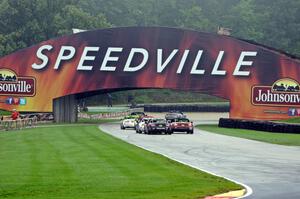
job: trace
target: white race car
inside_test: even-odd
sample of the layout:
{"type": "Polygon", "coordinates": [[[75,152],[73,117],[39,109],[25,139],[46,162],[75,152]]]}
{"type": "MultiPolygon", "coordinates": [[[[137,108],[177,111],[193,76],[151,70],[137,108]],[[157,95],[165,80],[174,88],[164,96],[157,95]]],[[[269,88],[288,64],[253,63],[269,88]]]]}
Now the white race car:
{"type": "Polygon", "coordinates": [[[137,119],[126,119],[122,120],[122,121],[120,125],[121,130],[122,129],[131,128],[135,128],[137,123],[136,120],[137,119]]]}
{"type": "Polygon", "coordinates": [[[153,118],[151,117],[145,117],[144,119],[143,117],[139,123],[137,123],[136,128],[136,133],[143,133],[145,129],[145,124],[151,119],[153,118]]]}

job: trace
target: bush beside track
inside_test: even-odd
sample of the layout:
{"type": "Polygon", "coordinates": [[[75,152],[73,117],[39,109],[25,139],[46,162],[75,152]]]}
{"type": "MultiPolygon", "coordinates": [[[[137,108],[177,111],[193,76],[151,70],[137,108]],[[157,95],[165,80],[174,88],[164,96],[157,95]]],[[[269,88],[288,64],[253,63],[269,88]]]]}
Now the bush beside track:
{"type": "Polygon", "coordinates": [[[247,129],[249,130],[264,131],[276,133],[287,133],[300,134],[300,125],[294,124],[280,123],[276,122],[264,121],[258,121],[244,120],[236,119],[220,118],[219,121],[219,127],[228,128],[247,129]]]}

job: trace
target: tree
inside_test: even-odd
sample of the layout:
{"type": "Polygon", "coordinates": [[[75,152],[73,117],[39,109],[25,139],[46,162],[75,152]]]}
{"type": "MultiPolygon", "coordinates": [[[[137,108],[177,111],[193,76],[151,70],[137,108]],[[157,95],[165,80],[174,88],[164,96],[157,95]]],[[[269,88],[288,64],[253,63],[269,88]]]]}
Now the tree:
{"type": "Polygon", "coordinates": [[[110,25],[103,14],[92,15],[89,13],[84,11],[80,8],[76,7],[78,0],[34,0],[0,0],[0,56],[10,53],[14,51],[37,43],[48,39],[66,34],[70,34],[72,28],[92,29],[97,28],[110,27],[110,25]]]}
{"type": "Polygon", "coordinates": [[[98,14],[97,16],[93,16],[90,14],[85,12],[80,8],[78,8],[74,5],[68,5],[63,8],[61,12],[55,15],[53,20],[54,28],[58,35],[62,35],[69,34],[72,32],[72,28],[76,28],[89,30],[99,28],[109,27],[111,26],[107,21],[104,15],[102,14],[98,14]]]}
{"type": "Polygon", "coordinates": [[[263,34],[260,27],[263,16],[262,13],[258,13],[257,14],[255,5],[254,0],[241,0],[235,5],[230,9],[230,14],[227,15],[224,19],[227,25],[228,26],[233,29],[233,35],[244,39],[256,41],[260,40],[263,38],[263,34]]]}
{"type": "Polygon", "coordinates": [[[0,56],[7,54],[15,50],[29,46],[48,39],[66,34],[70,34],[72,28],[88,29],[92,29],[108,27],[131,26],[163,26],[189,28],[203,31],[216,32],[218,26],[221,26],[233,29],[233,36],[254,41],[285,50],[294,54],[300,55],[300,41],[299,37],[300,25],[300,0],[294,0],[287,1],[283,0],[170,0],[108,0],[6,0],[0,0],[0,56]]]}

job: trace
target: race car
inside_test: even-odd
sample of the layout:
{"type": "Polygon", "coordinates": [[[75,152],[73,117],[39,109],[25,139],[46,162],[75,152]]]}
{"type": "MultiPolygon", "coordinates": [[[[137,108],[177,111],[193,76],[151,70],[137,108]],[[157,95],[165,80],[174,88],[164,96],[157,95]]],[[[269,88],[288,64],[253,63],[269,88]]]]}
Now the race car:
{"type": "Polygon", "coordinates": [[[167,132],[166,124],[166,120],[164,119],[153,118],[148,121],[148,122],[144,127],[144,133],[147,134],[152,134],[165,133],[165,134],[170,132],[167,132]]]}
{"type": "Polygon", "coordinates": [[[173,120],[177,118],[186,118],[186,114],[185,116],[182,112],[178,111],[171,111],[169,112],[165,115],[165,119],[168,121],[173,120]]]}
{"type": "Polygon", "coordinates": [[[143,133],[145,129],[145,126],[149,121],[150,120],[154,117],[151,116],[146,116],[142,118],[138,121],[138,122],[136,126],[136,133],[143,133]]]}
{"type": "Polygon", "coordinates": [[[143,112],[131,112],[130,115],[132,116],[136,116],[140,117],[141,116],[145,116],[145,113],[143,112]]]}
{"type": "Polygon", "coordinates": [[[134,117],[126,117],[121,121],[120,128],[123,130],[127,128],[135,128],[135,127],[137,123],[136,118],[134,117]]]}
{"type": "Polygon", "coordinates": [[[174,132],[187,132],[187,134],[193,134],[194,132],[194,127],[193,122],[186,118],[175,118],[177,119],[170,120],[168,123],[167,127],[167,131],[172,134],[174,132]]]}

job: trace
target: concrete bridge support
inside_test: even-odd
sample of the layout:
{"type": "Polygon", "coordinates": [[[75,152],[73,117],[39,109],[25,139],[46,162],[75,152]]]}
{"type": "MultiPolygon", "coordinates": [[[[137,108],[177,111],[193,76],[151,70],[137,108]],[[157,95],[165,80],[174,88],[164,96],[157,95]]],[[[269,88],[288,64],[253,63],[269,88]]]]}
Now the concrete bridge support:
{"type": "Polygon", "coordinates": [[[53,100],[53,107],[54,121],[57,123],[73,123],[77,122],[78,111],[77,110],[77,100],[75,95],[68,95],[70,96],[66,96],[58,98],[53,100]]]}

